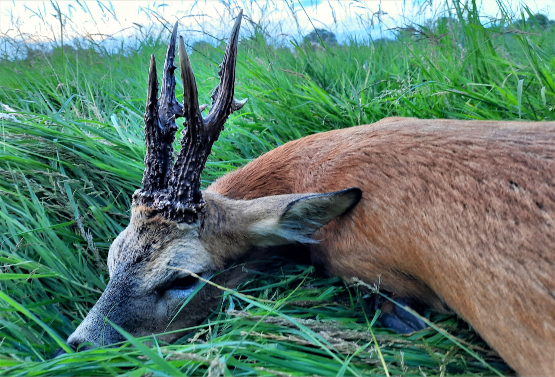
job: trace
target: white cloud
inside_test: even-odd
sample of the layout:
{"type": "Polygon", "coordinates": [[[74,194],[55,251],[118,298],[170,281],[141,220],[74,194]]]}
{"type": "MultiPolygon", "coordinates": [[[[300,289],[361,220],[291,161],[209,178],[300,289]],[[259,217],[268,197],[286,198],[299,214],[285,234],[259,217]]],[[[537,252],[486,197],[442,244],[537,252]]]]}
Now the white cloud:
{"type": "MultiPolygon", "coordinates": [[[[245,15],[255,23],[266,25],[271,36],[281,36],[285,39],[298,37],[311,31],[313,27],[329,29],[341,37],[353,33],[363,37],[371,35],[375,38],[387,34],[387,28],[412,22],[421,22],[438,14],[443,8],[444,1],[376,0],[279,0],[231,0],[227,2],[212,0],[131,1],[117,0],[110,1],[62,0],[57,2],[64,24],[64,38],[87,35],[90,39],[101,40],[109,36],[124,38],[140,31],[141,27],[159,27],[162,20],[173,22],[179,18],[181,32],[195,38],[209,39],[226,35],[232,22],[232,18],[240,7],[244,9],[245,15]],[[431,3],[435,6],[422,6],[431,3]]],[[[60,22],[51,1],[13,1],[0,0],[0,31],[3,35],[11,37],[23,36],[26,41],[60,41],[60,22]]],[[[555,0],[525,1],[533,12],[541,11],[555,19],[555,0]]],[[[483,0],[481,4],[484,14],[494,16],[500,13],[496,0],[483,0]]],[[[505,0],[509,8],[518,11],[522,2],[514,0],[505,0]]],[[[243,27],[252,29],[252,24],[246,22],[243,27]]]]}

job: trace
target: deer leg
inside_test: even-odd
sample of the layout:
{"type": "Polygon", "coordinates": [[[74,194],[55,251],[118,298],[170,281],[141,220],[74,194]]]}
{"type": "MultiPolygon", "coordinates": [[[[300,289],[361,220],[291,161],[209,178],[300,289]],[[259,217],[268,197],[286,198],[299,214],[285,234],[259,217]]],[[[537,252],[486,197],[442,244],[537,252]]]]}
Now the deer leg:
{"type": "MultiPolygon", "coordinates": [[[[380,309],[381,313],[379,319],[382,326],[392,330],[400,334],[407,334],[424,329],[428,326],[423,321],[406,310],[379,295],[375,295],[370,304],[370,307],[374,310],[380,309]]],[[[407,298],[399,298],[395,297],[394,300],[402,306],[413,310],[420,314],[423,308],[422,305],[413,299],[407,298]]]]}

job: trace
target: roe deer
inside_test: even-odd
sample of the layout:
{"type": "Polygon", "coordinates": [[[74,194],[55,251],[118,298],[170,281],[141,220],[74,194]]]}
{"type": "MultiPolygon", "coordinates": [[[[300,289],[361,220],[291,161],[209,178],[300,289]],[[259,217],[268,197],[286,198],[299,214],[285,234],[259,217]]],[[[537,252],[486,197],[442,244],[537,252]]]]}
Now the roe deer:
{"type": "MultiPolygon", "coordinates": [[[[176,308],[195,290],[199,280],[178,268],[206,277],[269,246],[308,243],[312,260],[333,275],[348,279],[355,277],[379,286],[400,299],[409,299],[442,310],[447,306],[463,317],[519,374],[546,375],[555,371],[555,122],[462,121],[390,118],[368,125],[322,133],[289,142],[216,181],[205,192],[200,192],[200,176],[210,151],[230,113],[241,108],[246,101],[234,100],[235,67],[240,19],[239,15],[229,39],[209,114],[202,118],[195,80],[181,37],[178,44],[184,93],[183,107],[175,99],[174,63],[177,23],[173,31],[165,62],[160,99],[155,60],[151,58],[145,120],[146,157],[142,188],[134,193],[130,225],[113,241],[108,258],[110,280],[102,296],[68,341],[73,347],[87,341],[97,346],[124,340],[106,319],[137,336],[184,328],[200,321],[214,308],[216,293],[205,287],[168,327],[176,308]],[[186,118],[182,147],[173,165],[172,156],[177,116],[186,118]]],[[[420,327],[395,317],[396,330],[420,327]]],[[[164,338],[172,342],[176,335],[164,338]]]]}

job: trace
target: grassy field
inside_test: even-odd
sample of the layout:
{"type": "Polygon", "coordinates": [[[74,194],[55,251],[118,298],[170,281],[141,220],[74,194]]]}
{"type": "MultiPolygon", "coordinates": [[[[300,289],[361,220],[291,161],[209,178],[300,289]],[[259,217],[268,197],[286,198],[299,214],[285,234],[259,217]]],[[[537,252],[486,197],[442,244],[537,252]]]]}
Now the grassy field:
{"type": "MultiPolygon", "coordinates": [[[[220,375],[458,375],[491,375],[513,373],[464,321],[456,317],[426,312],[434,327],[403,337],[374,325],[375,313],[369,311],[358,288],[315,273],[311,266],[275,259],[236,292],[222,292],[221,306],[200,326],[173,345],[157,343],[150,350],[134,339],[115,348],[103,348],[50,359],[53,353],[81,321],[104,289],[108,278],[105,260],[110,243],[129,221],[130,195],[141,184],[144,150],[142,131],[149,56],[153,52],[163,62],[168,35],[147,37],[138,49],[110,55],[93,50],[56,48],[52,53],[36,54],[26,59],[0,62],[0,101],[3,105],[0,132],[0,375],[220,375]]],[[[261,32],[240,41],[237,72],[236,97],[250,99],[243,110],[232,115],[214,148],[202,177],[205,184],[287,141],[318,132],[373,122],[388,116],[406,116],[423,118],[555,120],[555,28],[543,28],[536,22],[523,22],[531,14],[506,15],[494,25],[483,25],[475,8],[454,3],[449,14],[424,26],[399,30],[396,41],[351,41],[346,45],[318,47],[302,44],[280,49],[267,44],[261,32]]],[[[210,103],[209,94],[217,83],[217,71],[223,48],[206,46],[191,55],[202,103],[210,103]]]]}

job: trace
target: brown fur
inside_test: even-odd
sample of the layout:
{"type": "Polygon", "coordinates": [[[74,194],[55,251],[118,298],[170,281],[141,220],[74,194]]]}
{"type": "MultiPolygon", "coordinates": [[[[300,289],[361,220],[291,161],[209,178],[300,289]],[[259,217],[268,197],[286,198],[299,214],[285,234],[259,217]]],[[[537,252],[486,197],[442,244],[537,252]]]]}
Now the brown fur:
{"type": "Polygon", "coordinates": [[[329,192],[351,187],[363,189],[363,199],[351,212],[334,220],[318,232],[319,244],[310,247],[313,261],[323,264],[330,274],[347,278],[358,277],[369,283],[381,283],[381,288],[402,296],[412,296],[440,310],[446,304],[472,325],[497,352],[521,375],[549,375],[555,368],[555,123],[431,120],[389,118],[374,124],[312,135],[283,145],[217,181],[206,190],[235,199],[252,199],[272,195],[313,192],[329,192]]]}

